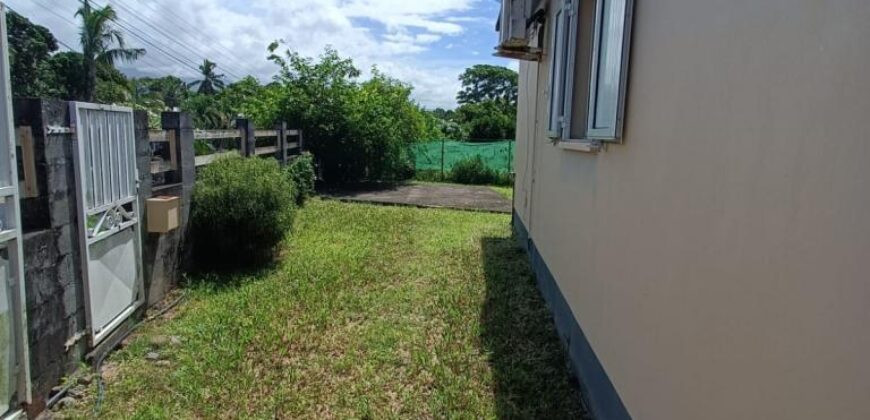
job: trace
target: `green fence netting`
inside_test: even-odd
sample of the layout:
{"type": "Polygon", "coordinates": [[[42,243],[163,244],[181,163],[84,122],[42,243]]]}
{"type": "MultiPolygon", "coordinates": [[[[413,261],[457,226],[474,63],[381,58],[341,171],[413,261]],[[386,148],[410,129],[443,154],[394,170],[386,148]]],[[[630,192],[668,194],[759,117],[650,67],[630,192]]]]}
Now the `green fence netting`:
{"type": "Polygon", "coordinates": [[[411,156],[415,159],[415,170],[435,170],[440,171],[442,167],[442,155],[443,157],[443,170],[448,173],[457,162],[479,155],[488,167],[499,172],[512,172],[514,145],[514,140],[502,140],[504,141],[483,142],[436,141],[412,144],[410,150],[411,156]]]}

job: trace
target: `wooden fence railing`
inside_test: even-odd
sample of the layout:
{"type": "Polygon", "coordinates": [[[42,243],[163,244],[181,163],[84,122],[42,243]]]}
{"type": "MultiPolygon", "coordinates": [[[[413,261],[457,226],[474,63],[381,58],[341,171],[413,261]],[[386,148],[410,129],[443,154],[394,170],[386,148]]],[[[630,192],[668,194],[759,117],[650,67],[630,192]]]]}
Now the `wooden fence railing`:
{"type": "MultiPolygon", "coordinates": [[[[301,129],[288,129],[286,123],[279,123],[274,130],[256,130],[250,120],[240,119],[237,122],[238,130],[194,130],[195,147],[199,153],[195,156],[195,164],[197,168],[210,164],[220,157],[230,155],[240,155],[246,157],[272,155],[283,164],[291,157],[302,153],[304,144],[301,129]],[[210,150],[210,153],[201,153],[202,149],[210,150]]],[[[177,135],[174,130],[149,130],[149,137],[152,151],[151,172],[155,186],[171,185],[178,181],[178,152],[177,135]]]]}

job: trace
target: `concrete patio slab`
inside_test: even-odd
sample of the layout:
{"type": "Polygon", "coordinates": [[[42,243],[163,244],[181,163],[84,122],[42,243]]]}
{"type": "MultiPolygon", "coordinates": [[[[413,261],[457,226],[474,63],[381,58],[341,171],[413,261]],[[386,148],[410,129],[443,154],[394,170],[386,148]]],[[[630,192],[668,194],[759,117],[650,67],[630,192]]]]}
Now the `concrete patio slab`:
{"type": "Polygon", "coordinates": [[[440,208],[445,208],[502,213],[511,213],[512,203],[507,199],[489,187],[435,183],[409,183],[407,184],[362,184],[324,192],[323,197],[344,201],[440,208]]]}

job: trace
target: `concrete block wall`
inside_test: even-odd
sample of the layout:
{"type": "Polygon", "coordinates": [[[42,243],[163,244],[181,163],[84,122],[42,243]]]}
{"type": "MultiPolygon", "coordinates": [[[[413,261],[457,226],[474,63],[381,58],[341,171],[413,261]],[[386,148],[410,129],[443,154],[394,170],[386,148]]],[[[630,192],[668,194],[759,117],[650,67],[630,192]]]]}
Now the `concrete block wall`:
{"type": "Polygon", "coordinates": [[[181,274],[190,261],[190,248],[187,244],[189,225],[189,219],[193,189],[195,182],[195,162],[193,122],[188,113],[166,112],[162,114],[162,129],[175,131],[177,152],[181,182],[167,186],[153,186],[150,171],[151,150],[147,140],[147,116],[137,116],[137,139],[145,139],[138,142],[137,154],[140,179],[140,195],[143,212],[142,219],[144,274],[146,282],[147,302],[150,306],[161,300],[168,292],[177,286],[181,279],[181,274]],[[175,196],[180,198],[179,228],[167,233],[148,233],[146,228],[148,215],[145,210],[145,199],[156,196],[175,196]]]}
{"type": "Polygon", "coordinates": [[[22,200],[22,214],[27,215],[23,234],[26,302],[27,311],[34,407],[43,404],[53,386],[57,385],[62,377],[74,370],[87,352],[87,341],[83,334],[86,328],[83,284],[81,278],[81,260],[79,251],[73,159],[74,137],[70,133],[48,134],[47,127],[69,127],[69,108],[67,102],[51,100],[20,100],[15,103],[16,126],[29,125],[33,133],[37,175],[40,197],[22,200]]]}
{"type": "Polygon", "coordinates": [[[28,411],[35,413],[42,411],[53,387],[78,368],[88,354],[97,354],[110,350],[111,345],[139,319],[146,308],[161,300],[180,280],[181,272],[188,260],[184,245],[186,239],[189,213],[195,175],[193,128],[189,115],[168,112],[163,116],[164,128],[176,130],[178,152],[182,182],[168,187],[152,188],[150,169],[151,150],[148,138],[147,114],[138,111],[134,114],[141,217],[143,271],[145,279],[145,305],[130,321],[123,325],[97,349],[91,348],[86,317],[78,221],[74,163],[77,144],[75,135],[64,130],[70,127],[69,102],[41,99],[17,99],[14,107],[16,127],[28,126],[32,129],[39,196],[22,200],[25,277],[33,402],[28,411]],[[172,195],[181,197],[180,229],[165,234],[148,234],[145,200],[155,195],[172,195]]]}

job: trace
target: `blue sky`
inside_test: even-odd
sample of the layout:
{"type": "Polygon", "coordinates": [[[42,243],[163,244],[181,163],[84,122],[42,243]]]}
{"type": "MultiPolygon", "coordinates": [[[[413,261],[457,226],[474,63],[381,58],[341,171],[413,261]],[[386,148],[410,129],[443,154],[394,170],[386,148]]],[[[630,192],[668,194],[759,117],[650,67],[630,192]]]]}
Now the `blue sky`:
{"type": "MultiPolygon", "coordinates": [[[[196,65],[206,57],[216,62],[230,80],[249,73],[267,82],[275,72],[275,66],[266,60],[266,46],[275,39],[283,39],[288,47],[308,56],[316,56],[329,44],[345,56],[352,58],[365,75],[373,64],[388,74],[415,86],[414,98],[426,107],[454,107],[459,75],[466,67],[480,63],[503,65],[515,68],[517,63],[491,56],[498,37],[493,27],[500,7],[496,0],[122,0],[93,0],[97,5],[112,4],[119,13],[121,30],[127,32],[129,43],[148,49],[146,57],[135,63],[119,66],[129,75],[153,75],[174,74],[183,78],[194,77],[196,65]]],[[[74,14],[79,0],[4,0],[10,7],[34,21],[50,28],[59,39],[75,50],[78,45],[74,14]]]]}

